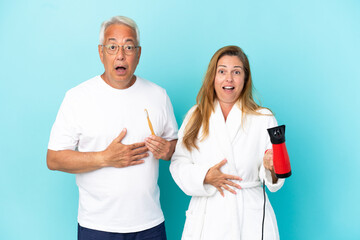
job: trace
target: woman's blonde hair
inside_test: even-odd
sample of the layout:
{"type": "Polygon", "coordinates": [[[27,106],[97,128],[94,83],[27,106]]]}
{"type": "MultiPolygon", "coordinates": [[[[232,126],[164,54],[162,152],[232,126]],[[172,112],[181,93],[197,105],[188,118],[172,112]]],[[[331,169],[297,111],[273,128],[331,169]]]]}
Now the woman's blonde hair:
{"type": "Polygon", "coordinates": [[[217,98],[214,86],[214,82],[216,74],[217,65],[220,58],[224,56],[237,56],[243,64],[245,75],[244,87],[239,97],[238,101],[241,105],[242,114],[260,114],[256,111],[261,108],[253,99],[253,95],[252,93],[253,89],[249,62],[247,57],[240,47],[234,46],[225,46],[216,52],[211,59],[200,90],[196,99],[197,105],[185,127],[183,141],[186,148],[190,151],[194,148],[198,149],[197,142],[198,135],[201,127],[203,128],[202,135],[200,138],[200,142],[209,136],[209,121],[211,114],[214,110],[214,103],[217,98]]]}

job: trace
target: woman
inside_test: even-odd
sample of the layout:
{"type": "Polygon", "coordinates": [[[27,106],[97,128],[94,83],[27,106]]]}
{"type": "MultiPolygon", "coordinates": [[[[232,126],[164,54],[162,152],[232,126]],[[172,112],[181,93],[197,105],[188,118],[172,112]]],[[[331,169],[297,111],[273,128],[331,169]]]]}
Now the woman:
{"type": "MultiPolygon", "coordinates": [[[[278,125],[270,110],[261,107],[254,102],[252,95],[252,84],[250,68],[247,57],[238,46],[227,46],[218,50],[211,59],[204,80],[203,84],[197,97],[197,104],[188,113],[179,131],[179,139],[170,166],[171,173],[178,186],[188,195],[192,196],[188,211],[182,239],[227,240],[261,239],[262,232],[263,210],[264,199],[261,184],[264,181],[269,190],[273,192],[282,187],[284,180],[276,178],[273,168],[272,155],[271,145],[267,129],[278,125]]],[[[278,231],[275,214],[266,196],[264,231],[264,239],[279,239],[278,231]]]]}

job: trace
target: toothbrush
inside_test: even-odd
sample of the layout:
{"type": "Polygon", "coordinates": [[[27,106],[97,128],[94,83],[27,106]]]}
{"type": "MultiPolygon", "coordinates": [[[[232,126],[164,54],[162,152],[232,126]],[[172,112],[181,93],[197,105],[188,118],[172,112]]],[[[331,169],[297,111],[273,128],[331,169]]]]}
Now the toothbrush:
{"type": "Polygon", "coordinates": [[[148,124],[152,135],[155,135],[152,124],[150,120],[149,115],[147,109],[144,109],[144,110],[146,113],[148,124]]]}

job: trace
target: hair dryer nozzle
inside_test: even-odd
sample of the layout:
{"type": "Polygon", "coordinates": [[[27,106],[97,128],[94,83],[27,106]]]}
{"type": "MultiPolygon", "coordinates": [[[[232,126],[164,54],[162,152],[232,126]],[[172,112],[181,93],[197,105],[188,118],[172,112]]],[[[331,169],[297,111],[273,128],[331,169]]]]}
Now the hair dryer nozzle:
{"type": "Polygon", "coordinates": [[[285,125],[283,125],[276,127],[267,129],[268,133],[269,133],[271,142],[273,144],[280,144],[285,142],[285,125]]]}
{"type": "Polygon", "coordinates": [[[291,169],[290,162],[288,154],[285,143],[285,124],[280,126],[268,129],[266,130],[268,131],[273,148],[273,161],[275,173],[278,178],[286,178],[290,176],[291,174],[291,169]]]}

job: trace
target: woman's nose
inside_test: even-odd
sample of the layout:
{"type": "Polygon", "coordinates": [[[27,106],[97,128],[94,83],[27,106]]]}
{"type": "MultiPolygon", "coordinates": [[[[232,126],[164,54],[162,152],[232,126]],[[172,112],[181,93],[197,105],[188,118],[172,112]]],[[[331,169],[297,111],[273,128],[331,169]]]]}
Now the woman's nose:
{"type": "Polygon", "coordinates": [[[233,81],[233,77],[232,73],[227,73],[225,77],[227,78],[225,80],[229,82],[232,82],[233,81]]]}

